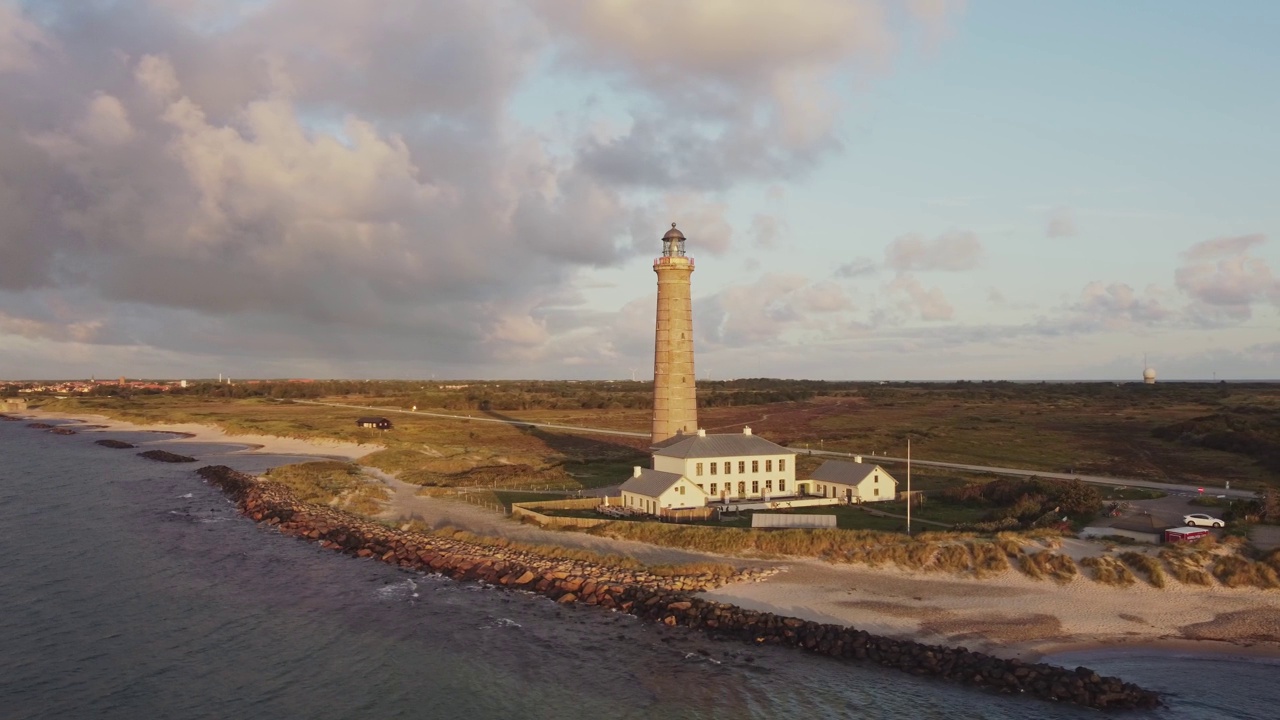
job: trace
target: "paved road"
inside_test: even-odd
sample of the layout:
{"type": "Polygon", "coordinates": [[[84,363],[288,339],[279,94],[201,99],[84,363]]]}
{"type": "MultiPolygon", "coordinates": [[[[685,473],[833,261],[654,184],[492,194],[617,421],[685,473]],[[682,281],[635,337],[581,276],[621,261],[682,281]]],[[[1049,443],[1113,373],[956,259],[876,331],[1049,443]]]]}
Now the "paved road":
{"type": "MultiPolygon", "coordinates": [[[[970,471],[1020,477],[1038,477],[1067,480],[1077,479],[1083,482],[1094,484],[1147,488],[1165,492],[1196,495],[1198,485],[1165,483],[1142,480],[1007,468],[922,460],[912,458],[912,465],[970,471]]],[[[1251,499],[1257,497],[1253,490],[1233,489],[1204,486],[1205,494],[1209,495],[1251,499]]],[[[906,463],[906,458],[873,455],[863,455],[865,459],[879,463],[906,463]]],[[[853,457],[857,454],[818,450],[796,450],[800,452],[815,455],[846,457],[853,457]]]]}
{"type": "MultiPolygon", "coordinates": [[[[914,465],[1020,477],[1039,477],[1068,480],[1074,479],[1094,484],[1148,488],[1170,493],[1185,493],[1196,494],[1196,485],[1165,483],[1142,480],[1018,469],[923,460],[912,458],[914,465]]],[[[440,418],[504,424],[522,427],[565,431],[579,433],[644,438],[651,436],[647,433],[506,419],[357,405],[296,400],[297,403],[355,409],[380,413],[396,413],[440,418]]],[[[1207,494],[1250,499],[1256,497],[1256,492],[1249,490],[1204,487],[1207,494]]],[[[798,453],[838,457],[853,457],[857,454],[832,451],[792,448],[798,453]]],[[[906,458],[875,455],[862,455],[879,463],[906,463],[906,458]]]]}
{"type": "Polygon", "coordinates": [[[293,400],[297,403],[356,409],[364,411],[372,411],[380,414],[389,413],[396,413],[448,419],[465,420],[513,425],[519,427],[560,430],[579,433],[644,438],[650,438],[651,434],[647,433],[546,423],[468,415],[460,415],[380,407],[298,400],[293,400]]]}

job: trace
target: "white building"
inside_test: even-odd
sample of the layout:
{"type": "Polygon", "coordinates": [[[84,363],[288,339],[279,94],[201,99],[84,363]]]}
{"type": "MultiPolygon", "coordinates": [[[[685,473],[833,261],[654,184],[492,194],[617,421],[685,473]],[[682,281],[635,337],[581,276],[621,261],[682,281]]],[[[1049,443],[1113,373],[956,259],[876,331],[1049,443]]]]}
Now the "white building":
{"type": "Polygon", "coordinates": [[[663,515],[665,511],[704,507],[707,502],[707,496],[700,487],[680,474],[643,468],[636,466],[632,477],[620,486],[622,506],[651,515],[663,515]]]}
{"type": "Polygon", "coordinates": [[[897,495],[897,481],[879,465],[861,462],[860,456],[855,462],[831,461],[824,462],[813,474],[811,480],[806,482],[808,492],[821,497],[834,497],[850,503],[886,501],[895,499],[897,495]]]}
{"type": "Polygon", "coordinates": [[[748,426],[740,434],[708,434],[700,428],[696,435],[677,435],[655,446],[653,453],[653,470],[684,476],[700,488],[712,502],[739,501],[749,499],[764,499],[796,495],[799,489],[795,480],[795,451],[754,435],[748,426]]]}

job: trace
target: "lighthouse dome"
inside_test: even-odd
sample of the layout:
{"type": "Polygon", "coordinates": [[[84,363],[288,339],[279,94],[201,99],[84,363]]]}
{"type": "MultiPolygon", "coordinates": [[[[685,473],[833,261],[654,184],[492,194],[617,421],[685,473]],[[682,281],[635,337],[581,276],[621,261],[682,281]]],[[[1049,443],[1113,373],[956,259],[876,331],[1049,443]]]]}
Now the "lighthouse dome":
{"type": "Polygon", "coordinates": [[[672,223],[671,229],[666,232],[663,237],[663,241],[678,240],[684,240],[686,239],[682,232],[677,228],[675,223],[672,223]]]}

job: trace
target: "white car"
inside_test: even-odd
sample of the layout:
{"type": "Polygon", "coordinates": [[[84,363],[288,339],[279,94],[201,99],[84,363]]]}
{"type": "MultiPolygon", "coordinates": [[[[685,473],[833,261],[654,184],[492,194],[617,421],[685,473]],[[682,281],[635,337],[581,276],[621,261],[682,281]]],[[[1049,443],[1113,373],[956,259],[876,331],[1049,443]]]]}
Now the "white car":
{"type": "Polygon", "coordinates": [[[1190,527],[1205,526],[1215,528],[1223,528],[1225,524],[1223,520],[1201,513],[1194,513],[1184,516],[1183,521],[1186,526],[1190,527]]]}

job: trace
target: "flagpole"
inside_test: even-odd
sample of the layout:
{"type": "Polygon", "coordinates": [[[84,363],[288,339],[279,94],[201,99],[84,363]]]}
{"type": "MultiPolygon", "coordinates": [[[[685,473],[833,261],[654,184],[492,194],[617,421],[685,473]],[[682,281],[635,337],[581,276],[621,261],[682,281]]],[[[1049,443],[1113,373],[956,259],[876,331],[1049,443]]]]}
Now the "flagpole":
{"type": "Polygon", "coordinates": [[[907,533],[909,537],[911,533],[910,523],[911,519],[911,440],[908,436],[907,457],[907,494],[906,498],[907,502],[907,533]]]}

